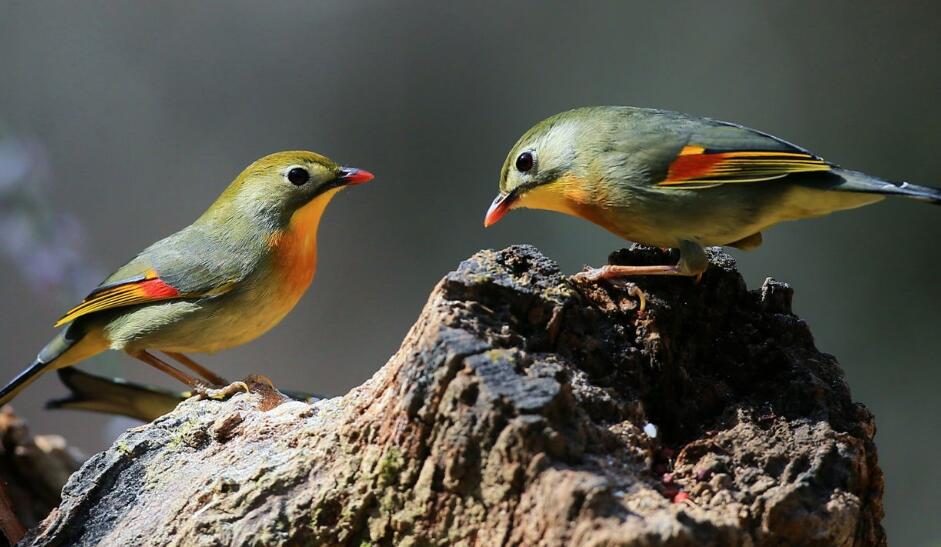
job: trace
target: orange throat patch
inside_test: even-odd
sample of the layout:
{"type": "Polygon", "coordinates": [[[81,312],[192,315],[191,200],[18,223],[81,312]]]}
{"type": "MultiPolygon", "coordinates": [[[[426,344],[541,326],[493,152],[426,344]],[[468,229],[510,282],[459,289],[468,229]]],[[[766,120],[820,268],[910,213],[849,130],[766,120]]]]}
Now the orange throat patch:
{"type": "Polygon", "coordinates": [[[335,189],[317,197],[294,213],[287,228],[273,234],[269,239],[269,247],[272,251],[274,267],[280,282],[278,288],[279,297],[295,301],[300,298],[311,282],[316,271],[317,261],[317,233],[321,217],[328,203],[339,189],[335,189]]]}

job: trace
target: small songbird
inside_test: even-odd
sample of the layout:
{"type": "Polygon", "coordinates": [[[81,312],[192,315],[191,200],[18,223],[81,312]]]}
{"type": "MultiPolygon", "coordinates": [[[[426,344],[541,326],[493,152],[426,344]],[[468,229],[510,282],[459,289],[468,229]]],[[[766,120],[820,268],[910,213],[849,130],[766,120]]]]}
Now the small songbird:
{"type": "Polygon", "coordinates": [[[484,226],[491,226],[512,209],[522,207],[556,211],[586,219],[629,241],[681,251],[676,265],[636,266],[610,265],[576,274],[575,281],[594,281],[630,275],[667,275],[700,276],[709,264],[703,247],[716,245],[752,249],[761,244],[761,231],[779,222],[819,216],[880,201],[886,196],[900,196],[941,204],[941,190],[902,182],[891,182],[840,167],[782,139],[735,124],[668,111],[628,107],[608,106],[580,108],[558,114],[535,125],[518,140],[503,164],[498,195],[485,215],[484,226]]]}
{"type": "Polygon", "coordinates": [[[359,169],[342,167],[322,155],[305,151],[289,151],[271,154],[249,165],[193,224],[150,246],[106,279],[55,324],[65,327],[42,349],[32,364],[0,391],[0,405],[7,402],[44,372],[69,366],[108,349],[121,350],[198,390],[209,386],[150,353],[159,350],[217,386],[228,382],[190,359],[185,353],[217,351],[246,343],[274,327],[294,307],[311,282],[317,266],[317,230],[325,207],[342,188],[371,181],[373,174],[359,169]]]}

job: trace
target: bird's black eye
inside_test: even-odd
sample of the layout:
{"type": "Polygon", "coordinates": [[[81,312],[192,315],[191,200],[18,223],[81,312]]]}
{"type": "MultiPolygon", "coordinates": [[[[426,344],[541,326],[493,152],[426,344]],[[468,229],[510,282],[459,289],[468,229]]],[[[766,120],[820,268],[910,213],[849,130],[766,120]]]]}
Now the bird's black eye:
{"type": "Polygon", "coordinates": [[[523,172],[528,172],[533,168],[534,164],[534,159],[532,153],[528,152],[523,152],[518,156],[516,160],[515,165],[518,171],[523,172]]]}
{"type": "Polygon", "coordinates": [[[287,175],[288,180],[293,184],[297,186],[302,185],[309,181],[310,176],[307,170],[299,167],[295,167],[290,170],[287,175]]]}

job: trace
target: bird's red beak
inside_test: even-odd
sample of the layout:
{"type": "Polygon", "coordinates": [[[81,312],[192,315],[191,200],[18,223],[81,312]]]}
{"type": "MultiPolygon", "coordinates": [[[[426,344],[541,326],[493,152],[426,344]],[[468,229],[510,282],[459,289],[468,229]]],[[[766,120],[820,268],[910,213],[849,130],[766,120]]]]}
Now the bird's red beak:
{"type": "Polygon", "coordinates": [[[374,175],[368,171],[356,168],[348,167],[341,167],[338,179],[341,183],[348,185],[356,185],[365,183],[373,179],[374,175]]]}
{"type": "Polygon", "coordinates": [[[489,227],[497,222],[510,211],[512,204],[515,200],[514,194],[510,193],[501,192],[493,201],[485,216],[484,223],[484,227],[489,227]]]}

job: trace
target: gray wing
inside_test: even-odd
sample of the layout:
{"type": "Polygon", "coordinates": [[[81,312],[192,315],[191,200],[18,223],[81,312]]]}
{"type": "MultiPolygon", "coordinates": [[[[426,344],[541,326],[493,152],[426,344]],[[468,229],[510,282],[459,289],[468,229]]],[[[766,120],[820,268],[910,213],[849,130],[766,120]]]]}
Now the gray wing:
{"type": "MultiPolygon", "coordinates": [[[[257,256],[249,247],[234,248],[231,242],[214,238],[203,228],[194,225],[153,244],[108,277],[81,302],[57,321],[56,326],[62,325],[85,315],[104,310],[166,300],[214,297],[226,293],[252,272],[255,263],[250,257],[257,256]]],[[[248,242],[257,245],[266,242],[248,242]]]]}
{"type": "Polygon", "coordinates": [[[660,110],[632,109],[625,113],[625,126],[630,128],[630,139],[624,139],[620,149],[639,158],[644,168],[644,177],[649,184],[662,188],[703,189],[737,183],[758,183],[778,180],[801,173],[830,171],[834,166],[808,151],[777,137],[736,124],[660,110]]]}

